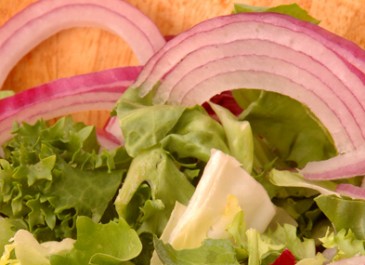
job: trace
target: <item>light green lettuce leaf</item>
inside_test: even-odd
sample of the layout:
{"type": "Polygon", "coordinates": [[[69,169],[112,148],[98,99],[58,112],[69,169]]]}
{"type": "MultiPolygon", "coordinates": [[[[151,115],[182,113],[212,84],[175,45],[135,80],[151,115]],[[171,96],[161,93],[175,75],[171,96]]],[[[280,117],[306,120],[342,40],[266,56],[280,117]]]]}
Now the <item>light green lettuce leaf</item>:
{"type": "Polygon", "coordinates": [[[252,6],[244,4],[235,4],[234,7],[234,13],[253,12],[271,12],[289,15],[300,20],[309,22],[314,24],[318,24],[321,22],[309,15],[307,11],[302,8],[298,5],[298,4],[294,3],[293,4],[274,6],[276,7],[270,7],[252,6]]]}
{"type": "Polygon", "coordinates": [[[314,190],[321,194],[328,195],[335,195],[340,196],[335,191],[337,184],[333,182],[329,181],[313,181],[302,178],[304,177],[298,173],[290,171],[273,169],[269,174],[269,179],[274,185],[284,187],[290,187],[305,188],[314,190]]]}
{"type": "Polygon", "coordinates": [[[139,153],[160,143],[161,140],[167,136],[174,127],[186,108],[182,106],[158,105],[153,106],[148,106],[131,111],[119,119],[121,126],[122,133],[124,137],[125,145],[127,152],[133,157],[137,156],[139,153]]]}
{"type": "Polygon", "coordinates": [[[66,264],[71,265],[86,265],[90,264],[101,265],[107,265],[128,264],[123,262],[129,261],[138,256],[142,249],[142,244],[136,232],[122,219],[104,224],[97,224],[87,217],[78,217],[77,222],[77,238],[75,242],[74,247],[71,251],[61,254],[52,255],[50,259],[52,265],[62,265],[66,264]]]}
{"type": "Polygon", "coordinates": [[[333,261],[339,260],[356,256],[365,256],[365,240],[361,240],[356,238],[355,234],[350,230],[343,229],[337,232],[332,232],[328,231],[326,235],[318,240],[322,241],[322,245],[326,248],[336,249],[336,253],[332,260],[333,261]]]}
{"type": "Polygon", "coordinates": [[[73,248],[74,240],[69,238],[66,238],[61,241],[51,241],[44,243],[40,244],[35,238],[29,231],[23,229],[19,229],[14,235],[14,236],[10,241],[5,247],[5,251],[0,259],[0,265],[15,265],[19,264],[26,265],[51,265],[49,258],[52,255],[56,254],[65,253],[69,251],[73,248]]]}
{"type": "Polygon", "coordinates": [[[9,244],[9,240],[13,237],[15,233],[14,228],[11,222],[10,223],[8,218],[6,218],[0,217],[0,255],[3,253],[5,244],[6,245],[9,244]]]}
{"type": "MultiPolygon", "coordinates": [[[[250,122],[254,134],[257,140],[255,143],[266,147],[265,149],[269,158],[268,162],[275,158],[281,167],[286,166],[281,163],[285,163],[290,167],[303,167],[308,161],[321,160],[334,156],[336,153],[332,138],[327,130],[311,112],[306,106],[286,96],[272,92],[247,89],[241,89],[239,90],[234,90],[233,94],[238,103],[244,110],[240,116],[240,120],[246,120],[250,122]]],[[[255,144],[255,153],[257,148],[255,144]]]]}
{"type": "Polygon", "coordinates": [[[337,231],[341,231],[343,229],[351,229],[357,239],[365,240],[365,200],[358,200],[330,195],[329,196],[321,195],[314,199],[316,203],[321,210],[327,217],[330,220],[337,231]]]}
{"type": "Polygon", "coordinates": [[[177,160],[181,159],[190,158],[198,159],[206,162],[209,158],[210,150],[213,148],[228,152],[228,147],[224,130],[220,124],[209,116],[203,107],[199,106],[189,107],[178,105],[152,105],[151,93],[144,98],[138,96],[138,89],[131,89],[126,91],[118,101],[117,105],[114,112],[118,117],[126,148],[130,156],[134,157],[143,151],[156,146],[161,146],[175,156],[177,160]]]}
{"type": "Polygon", "coordinates": [[[249,229],[246,231],[247,243],[248,261],[248,265],[261,265],[265,259],[269,259],[271,262],[272,258],[269,256],[273,256],[275,257],[279,256],[283,249],[284,249],[284,245],[279,243],[279,244],[273,241],[268,237],[263,237],[257,230],[253,229],[249,229]]]}
{"type": "Polygon", "coordinates": [[[194,192],[194,186],[190,183],[188,179],[179,169],[174,161],[168,153],[160,148],[155,148],[141,153],[133,160],[123,185],[119,191],[115,204],[119,216],[125,218],[129,223],[133,223],[138,227],[140,232],[145,231],[151,232],[160,235],[174,207],[176,201],[186,204],[194,192]],[[136,212],[136,208],[141,210],[136,212]]]}
{"type": "Polygon", "coordinates": [[[297,227],[288,224],[278,225],[278,226],[275,230],[266,234],[272,240],[277,243],[284,244],[286,248],[288,248],[298,260],[306,258],[314,258],[316,254],[315,242],[314,239],[307,239],[305,238],[301,240],[297,235],[297,227]]]}
{"type": "Polygon", "coordinates": [[[243,168],[248,172],[251,173],[253,165],[254,155],[254,144],[252,132],[249,122],[245,121],[239,121],[237,117],[233,115],[230,111],[214,103],[210,103],[210,105],[218,117],[223,126],[224,130],[226,134],[229,148],[232,155],[241,163],[243,168]]]}
{"type": "Polygon", "coordinates": [[[161,145],[172,154],[174,154],[178,159],[191,157],[199,159],[201,161],[206,162],[209,160],[211,149],[217,149],[229,154],[230,152],[226,139],[225,130],[218,122],[211,118],[201,106],[194,106],[196,107],[186,108],[186,109],[173,130],[161,141],[161,145]]]}
{"type": "Polygon", "coordinates": [[[174,265],[219,265],[223,264],[228,265],[237,265],[239,264],[236,258],[234,248],[229,240],[215,240],[209,239],[205,240],[201,246],[197,248],[191,249],[178,250],[174,249],[171,245],[162,243],[164,242],[155,238],[154,241],[155,248],[158,255],[163,264],[174,265]]]}

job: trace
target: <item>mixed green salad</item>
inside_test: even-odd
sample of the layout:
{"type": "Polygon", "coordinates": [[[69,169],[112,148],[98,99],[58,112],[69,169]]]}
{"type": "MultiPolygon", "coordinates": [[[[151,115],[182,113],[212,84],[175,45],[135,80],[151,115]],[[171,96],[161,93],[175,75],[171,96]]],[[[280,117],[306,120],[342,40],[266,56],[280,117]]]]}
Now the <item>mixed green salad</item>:
{"type": "MultiPolygon", "coordinates": [[[[64,117],[53,123],[41,120],[33,124],[19,123],[14,126],[12,139],[4,144],[0,164],[0,247],[2,251],[0,265],[20,264],[25,265],[97,264],[101,265],[132,264],[142,265],[153,264],[185,265],[190,264],[247,264],[251,265],[268,264],[327,264],[355,256],[365,256],[365,201],[344,196],[336,192],[336,186],[343,183],[361,186],[362,176],[334,181],[320,181],[308,180],[292,169],[302,167],[310,161],[322,160],[335,156],[337,152],[330,134],[306,106],[281,94],[253,89],[239,89],[218,95],[206,104],[191,107],[153,103],[154,91],[141,98],[138,89],[129,89],[122,95],[113,111],[120,123],[124,144],[112,150],[103,149],[98,142],[95,127],[76,122],[69,117],[64,117]]],[[[292,6],[288,9],[312,20],[307,14],[292,6]]],[[[247,6],[237,5],[236,12],[249,11],[247,6]]]]}

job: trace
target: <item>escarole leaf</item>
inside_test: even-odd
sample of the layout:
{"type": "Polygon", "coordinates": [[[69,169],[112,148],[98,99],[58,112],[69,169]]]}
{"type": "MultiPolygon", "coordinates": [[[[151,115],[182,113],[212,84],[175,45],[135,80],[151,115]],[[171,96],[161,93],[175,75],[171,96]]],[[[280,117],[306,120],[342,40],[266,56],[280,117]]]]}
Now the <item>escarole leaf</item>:
{"type": "Polygon", "coordinates": [[[283,14],[291,16],[300,20],[309,22],[314,24],[318,24],[321,22],[309,15],[307,11],[299,6],[298,4],[294,3],[293,4],[274,6],[276,7],[268,7],[254,6],[243,4],[235,4],[234,7],[234,13],[253,12],[271,12],[283,14]]]}
{"type": "Polygon", "coordinates": [[[267,146],[267,150],[271,152],[272,157],[277,157],[278,161],[285,163],[291,167],[293,166],[301,168],[309,161],[328,159],[336,154],[336,150],[333,144],[332,138],[327,130],[310,111],[306,106],[286,96],[277,93],[265,91],[243,89],[233,91],[234,96],[240,106],[246,110],[240,115],[240,119],[249,121],[255,136],[258,140],[255,143],[267,146]]]}

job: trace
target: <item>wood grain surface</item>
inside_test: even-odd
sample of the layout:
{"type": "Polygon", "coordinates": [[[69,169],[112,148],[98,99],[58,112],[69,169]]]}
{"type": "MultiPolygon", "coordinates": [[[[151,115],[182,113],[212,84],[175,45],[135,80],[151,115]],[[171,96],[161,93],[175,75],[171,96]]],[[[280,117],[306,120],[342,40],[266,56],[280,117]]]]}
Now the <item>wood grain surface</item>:
{"type": "MultiPolygon", "coordinates": [[[[124,41],[111,33],[95,28],[75,28],[60,32],[46,40],[31,51],[15,66],[9,75],[2,89],[11,89],[15,91],[20,91],[48,81],[64,77],[101,70],[124,65],[139,65],[138,61],[124,41]]],[[[321,21],[321,26],[358,44],[365,49],[365,0],[225,0],[126,0],[139,9],[154,21],[163,35],[175,35],[208,18],[220,15],[229,14],[232,10],[234,2],[260,6],[274,6],[280,4],[287,4],[295,2],[307,10],[313,16],[321,21]]],[[[36,0],[0,0],[0,26],[15,14],[36,0]]],[[[108,113],[91,112],[75,114],[75,118],[89,123],[93,123],[99,126],[104,123],[108,113]]]]}

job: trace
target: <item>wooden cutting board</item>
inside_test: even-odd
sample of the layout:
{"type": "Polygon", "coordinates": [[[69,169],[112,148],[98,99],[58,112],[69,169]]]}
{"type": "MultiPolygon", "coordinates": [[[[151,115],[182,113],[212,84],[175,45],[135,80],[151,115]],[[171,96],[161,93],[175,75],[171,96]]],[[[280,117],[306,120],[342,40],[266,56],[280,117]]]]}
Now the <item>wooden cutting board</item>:
{"type": "MultiPolygon", "coordinates": [[[[138,65],[139,63],[125,42],[109,32],[94,28],[75,28],[63,31],[51,37],[30,52],[17,64],[9,75],[2,89],[11,89],[15,91],[20,91],[45,82],[59,78],[126,65],[138,65]]],[[[164,35],[174,35],[187,29],[205,19],[220,15],[229,14],[232,10],[234,2],[260,6],[273,6],[281,4],[297,3],[308,11],[313,16],[321,21],[320,25],[325,28],[355,42],[365,49],[365,0],[249,0],[131,0],[127,0],[152,19],[164,35]]],[[[36,0],[0,0],[0,26],[15,14],[36,0]]],[[[76,119],[102,126],[108,113],[93,112],[74,115],[76,119]]]]}

